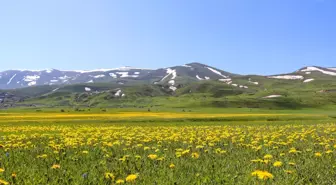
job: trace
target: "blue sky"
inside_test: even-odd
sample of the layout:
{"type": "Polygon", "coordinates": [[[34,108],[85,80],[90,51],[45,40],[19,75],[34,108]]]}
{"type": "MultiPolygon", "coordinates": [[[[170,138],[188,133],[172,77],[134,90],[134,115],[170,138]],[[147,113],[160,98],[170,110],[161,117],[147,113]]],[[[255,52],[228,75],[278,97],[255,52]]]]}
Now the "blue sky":
{"type": "Polygon", "coordinates": [[[29,1],[0,1],[0,70],[11,69],[42,69],[46,68],[69,69],[86,69],[109,68],[128,66],[150,68],[167,67],[192,62],[199,62],[214,66],[227,71],[244,74],[273,74],[293,71],[301,67],[309,65],[316,65],[330,67],[336,66],[336,1],[332,0],[219,0],[215,1],[193,0],[131,0],[81,0],[29,1]]]}

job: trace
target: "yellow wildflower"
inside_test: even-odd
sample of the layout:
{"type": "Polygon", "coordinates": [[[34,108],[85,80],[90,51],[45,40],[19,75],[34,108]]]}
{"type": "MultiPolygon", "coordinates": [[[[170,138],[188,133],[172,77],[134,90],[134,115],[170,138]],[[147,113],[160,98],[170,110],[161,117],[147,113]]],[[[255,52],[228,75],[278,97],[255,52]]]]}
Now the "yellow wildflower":
{"type": "Polygon", "coordinates": [[[169,168],[173,169],[174,167],[175,169],[175,165],[173,163],[171,164],[170,164],[169,168]]]}
{"type": "Polygon", "coordinates": [[[105,176],[106,179],[110,179],[114,180],[115,176],[111,173],[110,172],[106,172],[104,176],[105,176]]]}
{"type": "Polygon", "coordinates": [[[321,157],[323,155],[319,152],[316,152],[315,155],[317,157],[321,157]]]}
{"type": "Polygon", "coordinates": [[[329,154],[333,152],[334,151],[330,150],[328,150],[324,153],[329,154]]]}
{"type": "Polygon", "coordinates": [[[282,166],[282,162],[281,161],[277,161],[273,163],[274,168],[275,167],[279,167],[282,166]]]}
{"type": "Polygon", "coordinates": [[[192,158],[197,159],[199,158],[199,154],[195,152],[196,153],[192,153],[192,158]]]}
{"type": "Polygon", "coordinates": [[[264,159],[272,159],[274,157],[272,155],[268,154],[264,156],[264,159]]]}
{"type": "Polygon", "coordinates": [[[293,162],[289,162],[288,164],[294,166],[297,164],[293,162]]]}
{"type": "Polygon", "coordinates": [[[288,174],[292,174],[294,172],[290,170],[284,170],[284,172],[288,174]]]}
{"type": "Polygon", "coordinates": [[[149,158],[153,160],[158,158],[159,157],[155,154],[152,154],[148,155],[148,159],[149,158]]]}
{"type": "Polygon", "coordinates": [[[55,169],[59,169],[60,167],[60,165],[59,164],[55,164],[50,168],[55,169]]]}
{"type": "Polygon", "coordinates": [[[133,182],[137,179],[137,175],[133,174],[129,175],[126,177],[126,182],[133,182]]]}
{"type": "Polygon", "coordinates": [[[252,176],[256,176],[260,179],[263,180],[271,179],[275,177],[270,173],[266,171],[257,170],[253,172],[252,171],[252,176]]]}
{"type": "Polygon", "coordinates": [[[37,158],[47,158],[47,154],[41,154],[43,155],[38,155],[37,158]]]}
{"type": "Polygon", "coordinates": [[[9,182],[5,181],[0,179],[0,185],[9,185],[9,182]]]}
{"type": "Polygon", "coordinates": [[[116,182],[116,184],[124,184],[126,182],[122,179],[118,179],[116,182]]]}

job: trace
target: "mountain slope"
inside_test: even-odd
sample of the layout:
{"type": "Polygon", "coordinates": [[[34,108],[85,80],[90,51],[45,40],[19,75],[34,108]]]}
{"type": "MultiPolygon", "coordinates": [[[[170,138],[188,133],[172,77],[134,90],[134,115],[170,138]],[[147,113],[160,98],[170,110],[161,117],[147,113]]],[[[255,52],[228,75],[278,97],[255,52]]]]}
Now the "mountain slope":
{"type": "Polygon", "coordinates": [[[237,75],[213,67],[198,63],[191,63],[183,65],[153,70],[126,67],[117,69],[113,69],[86,71],[62,71],[56,70],[34,71],[23,71],[13,70],[0,73],[1,85],[6,88],[20,86],[25,88],[7,89],[0,90],[0,107],[23,106],[42,106],[46,107],[63,106],[84,106],[123,107],[142,107],[146,106],[165,107],[195,107],[199,106],[220,107],[289,108],[320,107],[336,106],[336,69],[313,66],[305,67],[291,73],[267,76],[253,75],[237,75]],[[58,79],[53,81],[49,79],[58,79]]]}
{"type": "Polygon", "coordinates": [[[33,71],[25,70],[11,70],[0,72],[0,89],[11,89],[35,86],[44,85],[64,85],[84,83],[101,83],[124,84],[136,81],[140,83],[150,84],[154,83],[165,84],[170,84],[172,89],[176,89],[179,84],[183,84],[192,81],[210,79],[228,78],[228,76],[233,74],[199,63],[193,63],[180,66],[176,66],[168,68],[164,68],[155,70],[125,67],[114,69],[103,69],[88,71],[63,71],[54,69],[50,70],[33,71]]]}

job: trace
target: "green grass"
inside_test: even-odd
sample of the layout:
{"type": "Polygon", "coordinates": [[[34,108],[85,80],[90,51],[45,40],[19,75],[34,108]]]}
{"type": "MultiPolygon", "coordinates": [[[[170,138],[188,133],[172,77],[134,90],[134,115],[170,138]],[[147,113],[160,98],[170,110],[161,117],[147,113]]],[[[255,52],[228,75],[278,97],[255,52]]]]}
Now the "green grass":
{"type": "MultiPolygon", "coordinates": [[[[10,183],[23,185],[28,184],[76,184],[80,185],[91,184],[115,184],[118,179],[125,180],[129,174],[136,174],[137,178],[132,184],[282,184],[333,184],[336,173],[334,166],[335,156],[335,118],[330,117],[330,112],[321,111],[317,113],[311,110],[299,111],[286,116],[271,115],[265,116],[253,116],[253,113],[272,112],[244,109],[212,110],[202,109],[203,113],[214,114],[220,112],[244,114],[251,113],[251,117],[201,118],[181,119],[125,118],[117,120],[111,119],[56,120],[51,118],[42,118],[38,121],[18,120],[6,117],[7,121],[1,121],[0,142],[0,168],[5,169],[0,174],[0,179],[10,183]],[[262,180],[250,174],[256,170],[267,171],[273,175],[272,179],[262,180]],[[267,154],[273,155],[267,164],[260,162],[252,162],[251,160],[262,159],[267,154]],[[273,166],[274,161],[280,161],[283,166],[277,167],[273,166]],[[112,173],[114,178],[106,178],[105,173],[112,173]],[[293,147],[301,153],[289,153],[293,147]],[[320,152],[322,156],[316,157],[315,152],[320,152]],[[148,155],[157,155],[151,160],[148,155]],[[51,169],[56,164],[61,168],[51,169]],[[298,115],[305,113],[304,117],[298,115]],[[11,177],[14,172],[16,177],[11,177]],[[328,149],[332,152],[327,154],[328,149]]],[[[52,114],[56,115],[69,114],[60,112],[55,109],[37,113],[31,110],[13,110],[5,112],[1,112],[2,120],[8,115],[35,115],[40,116],[52,114]]],[[[118,114],[119,109],[110,109],[100,114],[118,114]]],[[[71,114],[94,114],[86,112],[71,112],[71,114]]],[[[101,109],[92,109],[93,112],[99,113],[101,109]]],[[[196,111],[190,114],[199,115],[196,111]]],[[[175,114],[184,113],[178,112],[170,112],[175,114]]]]}

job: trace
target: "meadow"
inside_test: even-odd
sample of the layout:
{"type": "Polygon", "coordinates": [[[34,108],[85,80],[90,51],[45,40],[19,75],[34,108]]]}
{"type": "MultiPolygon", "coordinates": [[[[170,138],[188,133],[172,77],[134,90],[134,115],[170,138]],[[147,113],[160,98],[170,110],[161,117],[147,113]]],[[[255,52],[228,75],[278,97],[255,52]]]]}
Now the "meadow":
{"type": "Polygon", "coordinates": [[[10,112],[2,111],[0,115],[0,184],[76,184],[80,185],[113,184],[178,184],[182,185],[189,184],[336,184],[336,121],[335,116],[327,113],[310,111],[292,113],[279,111],[269,112],[258,111],[254,112],[242,111],[240,113],[226,112],[144,112],[127,111],[123,112],[65,112],[47,111],[43,112],[23,111],[14,111],[10,112]]]}

